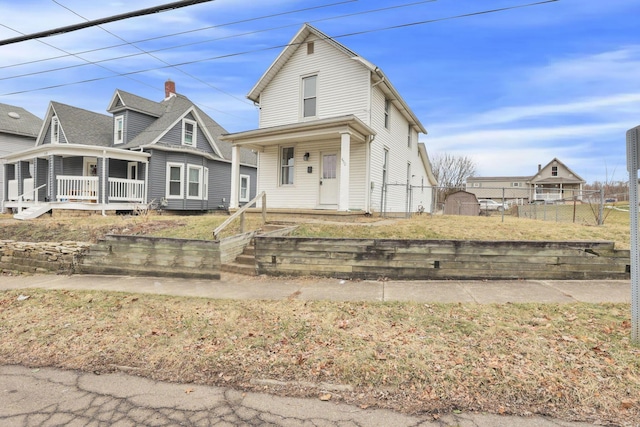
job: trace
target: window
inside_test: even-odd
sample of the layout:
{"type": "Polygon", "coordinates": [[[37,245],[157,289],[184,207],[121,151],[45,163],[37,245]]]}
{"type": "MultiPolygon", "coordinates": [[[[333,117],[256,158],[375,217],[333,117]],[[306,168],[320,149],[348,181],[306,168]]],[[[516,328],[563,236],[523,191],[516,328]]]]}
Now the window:
{"type": "Polygon", "coordinates": [[[521,183],[519,182],[513,182],[512,185],[512,187],[521,187],[521,183]]]}
{"type": "Polygon", "coordinates": [[[302,78],[303,88],[303,117],[315,117],[317,114],[317,75],[302,78]]]}
{"type": "Polygon", "coordinates": [[[385,98],[384,109],[384,127],[388,129],[389,129],[390,125],[390,102],[389,100],[385,98]]]}
{"type": "Polygon", "coordinates": [[[294,148],[292,147],[281,148],[281,162],[280,166],[281,170],[280,183],[282,185],[292,185],[294,182],[294,148]]]}
{"type": "Polygon", "coordinates": [[[58,144],[60,141],[60,127],[58,118],[55,116],[53,116],[51,122],[51,142],[54,144],[58,144]]]}
{"type": "Polygon", "coordinates": [[[554,176],[558,176],[558,167],[556,166],[552,166],[552,170],[551,175],[554,176]]]}
{"type": "Polygon", "coordinates": [[[311,41],[307,43],[307,54],[309,55],[314,53],[314,43],[315,42],[311,41]]]}
{"type": "Polygon", "coordinates": [[[114,144],[120,144],[124,142],[124,118],[123,116],[119,116],[115,118],[114,127],[114,144]]]}
{"type": "Polygon", "coordinates": [[[188,165],[188,186],[187,199],[202,199],[202,189],[203,175],[204,171],[202,166],[188,165]]]}
{"type": "Polygon", "coordinates": [[[182,124],[182,145],[196,146],[197,123],[195,121],[187,119],[183,119],[182,124]]]}
{"type": "Polygon", "coordinates": [[[389,150],[385,148],[384,151],[383,159],[382,172],[382,181],[383,191],[385,190],[384,187],[387,183],[388,171],[388,166],[389,150]]]}
{"type": "Polygon", "coordinates": [[[183,197],[183,164],[175,164],[167,163],[167,184],[166,197],[175,199],[183,197]]]}
{"type": "Polygon", "coordinates": [[[248,175],[240,175],[240,188],[239,201],[242,202],[248,202],[250,197],[250,176],[248,175]]]}
{"type": "Polygon", "coordinates": [[[474,182],[473,185],[473,187],[477,188],[480,187],[480,183],[474,182]]]}
{"type": "Polygon", "coordinates": [[[412,125],[410,124],[408,124],[407,140],[408,144],[408,148],[411,148],[412,146],[412,125]]]}

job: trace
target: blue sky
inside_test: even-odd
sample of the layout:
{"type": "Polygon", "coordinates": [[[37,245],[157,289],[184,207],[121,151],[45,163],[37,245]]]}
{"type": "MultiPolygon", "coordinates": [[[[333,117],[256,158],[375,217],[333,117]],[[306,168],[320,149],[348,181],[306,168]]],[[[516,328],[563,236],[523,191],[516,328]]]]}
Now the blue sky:
{"type": "MultiPolygon", "coordinates": [[[[48,38],[0,46],[0,102],[20,106],[42,117],[50,100],[104,113],[116,88],[159,101],[164,97],[164,82],[169,78],[176,82],[177,90],[191,99],[230,132],[257,128],[258,111],[245,96],[304,22],[309,22],[382,69],[430,133],[420,136],[431,156],[445,152],[472,157],[481,176],[530,175],[556,156],[588,182],[607,179],[626,180],[625,131],[640,124],[640,38],[638,34],[639,0],[566,0],[498,12],[451,19],[446,18],[533,3],[526,0],[446,0],[430,1],[322,0],[292,1],[219,0],[167,12],[139,17],[48,38]]],[[[91,20],[171,2],[145,1],[26,0],[0,3],[0,40],[35,32],[81,22],[83,17],[91,20]]]]}

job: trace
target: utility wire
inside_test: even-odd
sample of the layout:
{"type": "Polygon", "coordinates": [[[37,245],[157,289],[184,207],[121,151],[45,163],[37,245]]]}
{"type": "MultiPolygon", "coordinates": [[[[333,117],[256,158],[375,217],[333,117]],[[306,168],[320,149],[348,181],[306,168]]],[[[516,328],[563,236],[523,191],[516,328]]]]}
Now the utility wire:
{"type": "MultiPolygon", "coordinates": [[[[217,38],[198,41],[185,44],[166,47],[148,51],[145,53],[154,53],[181,48],[223,40],[273,31],[293,27],[298,27],[304,23],[295,23],[282,26],[236,34],[217,38]]],[[[30,76],[82,67],[88,65],[130,58],[143,55],[139,53],[130,54],[94,61],[88,64],[77,64],[45,70],[41,70],[28,73],[0,78],[0,81],[10,79],[30,76]]],[[[308,21],[310,23],[314,23],[361,15],[374,13],[407,7],[411,7],[416,5],[434,2],[438,0],[422,0],[422,1],[387,7],[362,11],[308,21]]],[[[80,52],[77,54],[82,54],[110,48],[111,47],[103,48],[80,52]]],[[[116,47],[125,46],[127,43],[118,45],[116,47]]],[[[45,61],[44,59],[39,61],[33,61],[30,63],[45,61]]],[[[169,36],[160,36],[163,37],[171,37],[169,36]]]]}
{"type": "MultiPolygon", "coordinates": [[[[141,52],[153,58],[166,65],[172,66],[177,71],[211,88],[246,104],[254,105],[245,99],[242,99],[215,86],[183,70],[176,66],[173,66],[164,60],[151,53],[146,51],[134,44],[127,41],[123,38],[108,30],[99,24],[98,27],[99,28],[116,38],[135,48],[141,52]]],[[[53,2],[79,17],[88,21],[85,17],[81,15],[69,8],[63,5],[56,0],[52,0],[53,2]]],[[[203,105],[203,106],[214,111],[226,114],[228,114],[227,112],[203,105]]]]}
{"type": "Polygon", "coordinates": [[[181,0],[175,2],[135,11],[103,18],[86,22],[34,33],[8,39],[0,40],[0,46],[51,36],[75,31],[111,22],[167,11],[203,3],[209,2],[214,0],[181,0]]]}
{"type": "MultiPolygon", "coordinates": [[[[558,2],[560,0],[545,0],[543,1],[481,11],[435,19],[419,21],[397,25],[343,34],[332,37],[327,36],[325,39],[331,39],[344,38],[359,35],[410,27],[411,26],[423,25],[438,22],[507,11],[558,2]]],[[[293,43],[240,52],[233,53],[191,61],[187,61],[171,65],[172,66],[179,66],[210,61],[272,50],[300,44],[302,43],[293,43]]],[[[13,92],[0,95],[1,96],[6,96],[32,92],[97,81],[109,79],[118,76],[108,76],[106,77],[98,77],[81,81],[66,83],[33,89],[13,92]]],[[[169,66],[160,67],[134,71],[120,74],[124,76],[169,68],[169,66]]]]}
{"type": "MultiPolygon", "coordinates": [[[[267,19],[291,14],[331,7],[348,3],[356,2],[359,0],[347,0],[339,2],[305,8],[257,17],[220,24],[164,35],[143,39],[131,42],[124,43],[77,52],[75,54],[83,54],[96,52],[124,46],[134,43],[135,44],[167,38],[201,31],[244,23],[267,19]]],[[[64,55],[3,66],[0,66],[0,69],[15,67],[64,58],[74,54],[64,55]]],[[[428,0],[410,4],[410,5],[436,1],[437,0],[428,0]]],[[[212,39],[212,41],[224,39],[225,38],[212,39]]],[[[245,33],[240,35],[253,34],[251,33],[245,33]]],[[[342,15],[346,17],[351,15],[342,15]]],[[[4,26],[1,22],[0,26],[4,26]]]]}

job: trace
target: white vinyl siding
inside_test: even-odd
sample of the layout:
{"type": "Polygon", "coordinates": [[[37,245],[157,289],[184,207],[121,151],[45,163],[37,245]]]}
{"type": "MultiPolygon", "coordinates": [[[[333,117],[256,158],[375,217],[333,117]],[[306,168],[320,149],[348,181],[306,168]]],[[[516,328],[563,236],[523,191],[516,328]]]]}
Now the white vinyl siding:
{"type": "Polygon", "coordinates": [[[167,181],[166,186],[166,199],[183,199],[183,192],[184,184],[183,186],[184,174],[184,165],[176,163],[167,163],[167,168],[166,177],[167,181]]]}
{"type": "MultiPolygon", "coordinates": [[[[268,195],[268,205],[281,208],[317,209],[319,205],[319,186],[321,170],[320,163],[321,153],[337,153],[340,157],[340,139],[322,140],[306,143],[299,143],[295,148],[294,168],[295,172],[295,185],[281,186],[279,178],[274,176],[273,171],[279,167],[281,152],[277,146],[265,147],[264,151],[260,153],[258,169],[258,181],[260,185],[260,191],[266,191],[268,195]],[[310,153],[309,160],[305,162],[302,157],[306,152],[310,153]],[[307,172],[310,166],[311,173],[307,172]]],[[[366,195],[363,191],[363,183],[366,178],[366,167],[365,160],[366,144],[351,142],[351,173],[350,186],[350,209],[365,209],[366,195]]],[[[337,175],[340,180],[340,163],[339,161],[337,175]]]]}
{"type": "Polygon", "coordinates": [[[306,44],[301,45],[261,94],[260,105],[260,128],[289,124],[299,122],[302,118],[300,102],[302,97],[301,78],[312,75],[318,75],[317,86],[317,113],[316,118],[320,119],[345,115],[354,114],[364,122],[369,124],[369,101],[368,96],[370,81],[370,73],[363,65],[345,55],[324,41],[315,38],[313,55],[308,55],[306,44]]]}

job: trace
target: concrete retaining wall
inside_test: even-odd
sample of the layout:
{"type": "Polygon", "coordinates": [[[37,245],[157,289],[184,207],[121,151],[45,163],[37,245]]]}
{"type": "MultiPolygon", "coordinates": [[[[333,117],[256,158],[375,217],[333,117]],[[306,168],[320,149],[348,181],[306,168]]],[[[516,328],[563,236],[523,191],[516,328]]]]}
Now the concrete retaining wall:
{"type": "Polygon", "coordinates": [[[90,244],[86,243],[70,242],[53,243],[47,242],[42,243],[22,242],[18,242],[11,240],[0,240],[0,271],[8,272],[35,273],[54,273],[71,274],[77,271],[79,264],[84,256],[88,251],[90,244]]]}
{"type": "Polygon", "coordinates": [[[114,235],[108,235],[103,239],[99,240],[97,244],[93,245],[85,256],[79,268],[79,272],[87,274],[118,274],[140,276],[153,276],[216,279],[220,279],[220,247],[219,242],[210,241],[114,235]]]}
{"type": "Polygon", "coordinates": [[[348,278],[377,279],[381,278],[400,279],[610,279],[629,279],[630,251],[614,249],[614,242],[484,241],[361,239],[332,239],[255,236],[257,274],[282,275],[315,275],[348,278]]]}

